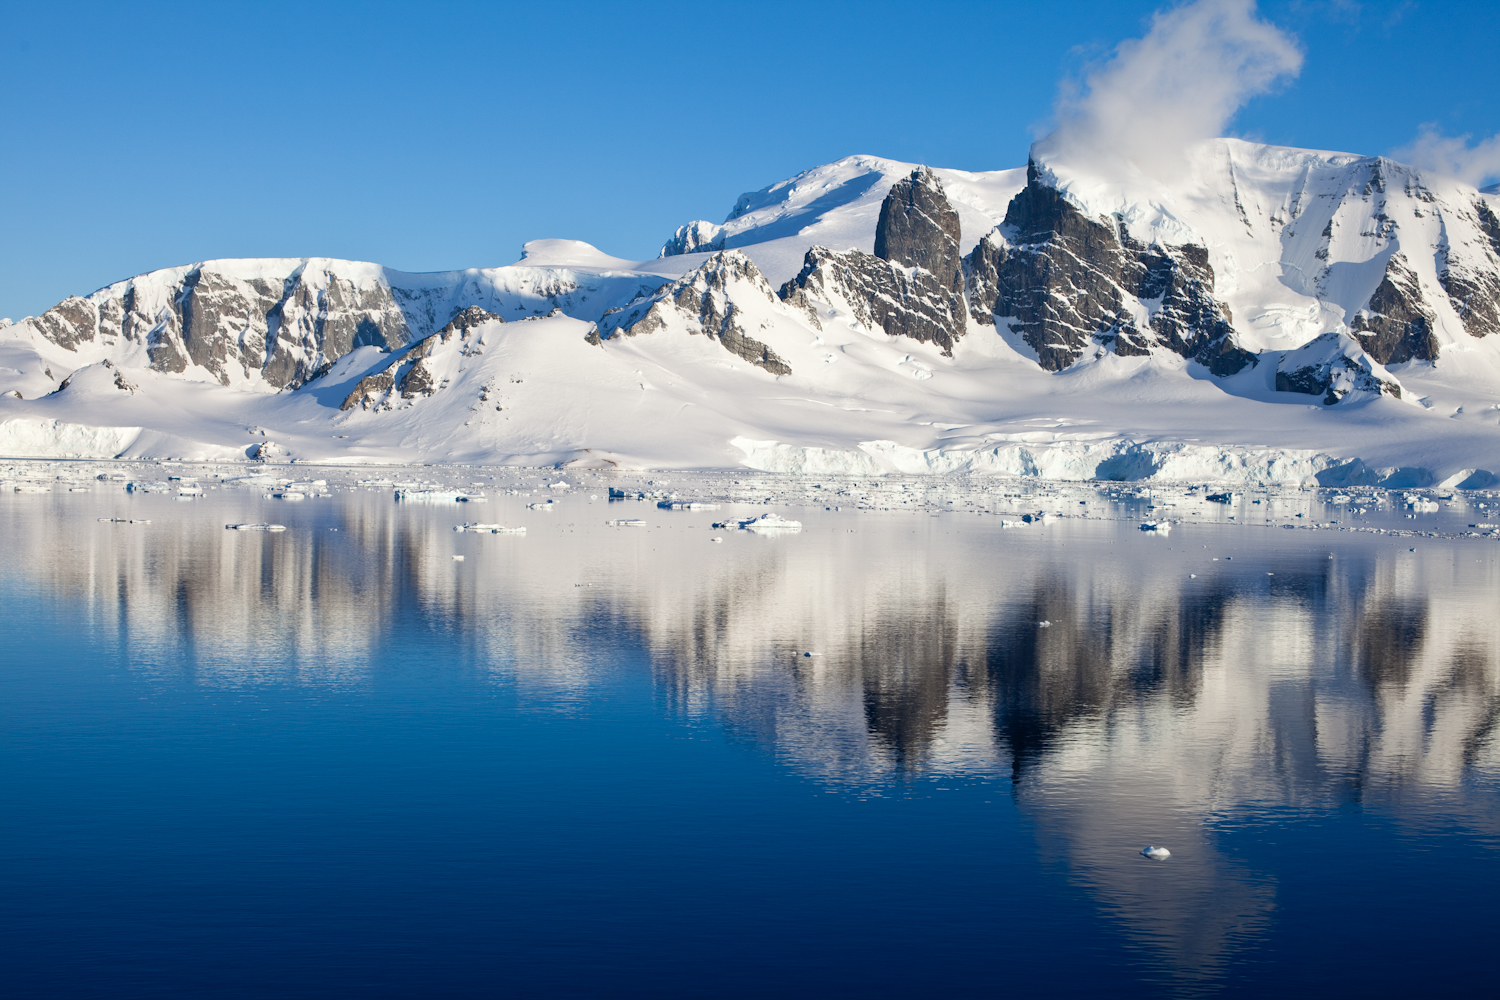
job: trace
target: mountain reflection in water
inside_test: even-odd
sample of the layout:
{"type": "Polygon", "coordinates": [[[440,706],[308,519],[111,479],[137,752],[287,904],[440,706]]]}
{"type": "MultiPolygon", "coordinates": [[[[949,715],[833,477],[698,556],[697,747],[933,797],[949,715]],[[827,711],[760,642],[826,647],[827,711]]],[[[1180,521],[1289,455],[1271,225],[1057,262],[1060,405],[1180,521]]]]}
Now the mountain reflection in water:
{"type": "Polygon", "coordinates": [[[118,633],[138,671],[191,669],[194,683],[229,687],[263,683],[356,686],[367,681],[373,652],[402,630],[427,629],[453,667],[514,686],[529,704],[558,706],[582,697],[620,650],[643,650],[670,711],[714,722],[818,783],[862,794],[937,775],[1002,780],[1034,824],[1042,858],[1058,865],[1133,937],[1183,976],[1206,978],[1262,932],[1276,905],[1277,886],[1220,847],[1225,824],[1276,812],[1333,809],[1352,803],[1414,829],[1441,821],[1491,838],[1500,833],[1495,730],[1500,714],[1500,575],[1487,547],[1457,543],[1414,551],[1385,539],[1289,540],[1267,529],[1203,526],[1158,540],[1109,522],[1005,532],[993,523],[920,516],[801,514],[808,530],[782,538],[727,532],[723,545],[708,545],[710,517],[652,513],[647,530],[603,528],[604,504],[531,519],[527,537],[454,534],[454,512],[394,506],[383,496],[350,495],[300,510],[284,535],[226,532],[214,507],[194,507],[173,523],[109,526],[79,512],[62,531],[43,530],[18,508],[7,508],[12,580],[29,579],[79,601],[90,627],[118,633]],[[1135,854],[1146,843],[1170,845],[1173,862],[1156,866],[1135,854]]]}

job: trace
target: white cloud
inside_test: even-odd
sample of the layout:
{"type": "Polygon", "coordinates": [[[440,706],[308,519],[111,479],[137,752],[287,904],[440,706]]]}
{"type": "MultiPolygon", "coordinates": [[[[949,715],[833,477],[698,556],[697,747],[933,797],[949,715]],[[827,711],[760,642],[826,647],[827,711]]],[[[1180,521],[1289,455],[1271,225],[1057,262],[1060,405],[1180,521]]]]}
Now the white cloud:
{"type": "Polygon", "coordinates": [[[1122,42],[1105,63],[1086,75],[1083,87],[1063,87],[1056,106],[1058,128],[1033,146],[1036,157],[1126,176],[1137,171],[1163,179],[1174,175],[1183,163],[1182,151],[1193,142],[1222,135],[1232,116],[1249,98],[1267,91],[1279,80],[1300,73],[1303,54],[1295,41],[1275,26],[1258,18],[1254,0],[1200,0],[1156,13],[1146,37],[1122,42]]]}
{"type": "Polygon", "coordinates": [[[1392,152],[1393,157],[1421,168],[1452,177],[1477,187],[1500,178],[1500,133],[1474,145],[1469,145],[1471,134],[1454,137],[1444,136],[1436,124],[1428,123],[1420,127],[1418,136],[1413,142],[1392,152]]]}

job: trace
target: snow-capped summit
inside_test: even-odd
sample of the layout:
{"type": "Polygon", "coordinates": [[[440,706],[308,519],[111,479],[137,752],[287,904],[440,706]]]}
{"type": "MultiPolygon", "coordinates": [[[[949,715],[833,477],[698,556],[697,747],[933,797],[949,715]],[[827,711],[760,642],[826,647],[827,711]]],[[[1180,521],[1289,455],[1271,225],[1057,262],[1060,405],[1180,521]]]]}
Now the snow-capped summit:
{"type": "Polygon", "coordinates": [[[205,262],[138,275],[0,330],[0,451],[225,457],[267,454],[244,428],[272,429],[293,459],[606,463],[853,471],[984,471],[1076,477],[1135,476],[1301,480],[1339,468],[1390,469],[1436,482],[1500,463],[1500,198],[1387,159],[1217,140],[1193,145],[1170,181],[1038,158],[1022,169],[972,173],[855,155],[739,197],[723,222],[683,225],[653,261],[626,261],[577,240],[533,240],[513,266],[413,275],[372,264],[312,258],[205,262]]]}

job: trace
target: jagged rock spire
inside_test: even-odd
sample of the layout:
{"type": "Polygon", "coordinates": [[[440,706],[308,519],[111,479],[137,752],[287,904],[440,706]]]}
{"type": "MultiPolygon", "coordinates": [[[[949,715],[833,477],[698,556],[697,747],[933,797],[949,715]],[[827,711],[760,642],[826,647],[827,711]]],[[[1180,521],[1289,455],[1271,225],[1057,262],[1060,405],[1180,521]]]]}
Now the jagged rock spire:
{"type": "Polygon", "coordinates": [[[883,202],[876,232],[874,252],[880,258],[909,267],[921,267],[936,276],[943,287],[957,290],[962,288],[960,247],[961,229],[958,215],[947,199],[940,181],[928,167],[922,166],[894,185],[883,202]]]}

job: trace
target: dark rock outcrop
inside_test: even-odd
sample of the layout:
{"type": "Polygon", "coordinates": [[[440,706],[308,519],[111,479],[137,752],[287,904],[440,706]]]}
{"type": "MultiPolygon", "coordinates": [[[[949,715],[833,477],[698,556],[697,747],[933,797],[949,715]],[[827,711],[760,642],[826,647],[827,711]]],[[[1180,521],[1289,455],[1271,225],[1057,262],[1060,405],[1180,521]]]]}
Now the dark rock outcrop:
{"type": "Polygon", "coordinates": [[[1474,219],[1486,244],[1475,248],[1478,252],[1465,255],[1468,259],[1455,260],[1452,248],[1445,243],[1439,254],[1439,281],[1469,335],[1481,337],[1500,332],[1500,221],[1485,202],[1479,201],[1474,204],[1474,219]]]}
{"type": "Polygon", "coordinates": [[[948,201],[939,180],[928,167],[919,167],[908,177],[894,185],[883,201],[876,231],[874,256],[908,267],[919,267],[931,273],[942,287],[957,291],[962,291],[960,242],[961,234],[959,216],[948,201]]]}
{"type": "Polygon", "coordinates": [[[428,360],[438,346],[468,337],[471,331],[488,322],[505,323],[504,318],[476,306],[470,306],[456,314],[441,330],[423,339],[394,359],[383,370],[363,377],[341,404],[339,409],[347,411],[357,406],[367,409],[388,402],[388,395],[394,387],[404,400],[433,395],[443,384],[433,372],[428,360]]]}
{"type": "Polygon", "coordinates": [[[938,346],[949,356],[967,321],[961,296],[939,282],[937,277],[923,268],[910,269],[857,250],[838,252],[816,246],[806,253],[803,267],[797,276],[785,283],[779,293],[783,301],[812,310],[812,301],[845,304],[859,322],[868,328],[938,346]]]}
{"type": "Polygon", "coordinates": [[[341,404],[339,409],[347,411],[357,406],[367,409],[380,402],[389,392],[395,384],[395,372],[391,367],[382,371],[368,375],[361,379],[341,404]]]}
{"type": "Polygon", "coordinates": [[[855,249],[839,252],[816,246],[807,252],[801,272],[782,286],[779,297],[816,315],[814,301],[844,304],[861,324],[872,330],[936,345],[949,357],[967,325],[958,215],[947,199],[939,180],[929,168],[921,167],[892,187],[883,202],[876,232],[874,256],[855,249]]]}
{"type": "Polygon", "coordinates": [[[597,324],[597,336],[601,343],[619,337],[653,333],[667,326],[670,317],[680,318],[692,334],[703,334],[718,342],[730,353],[774,375],[791,375],[791,367],[765,344],[749,336],[744,327],[743,309],[734,301],[733,294],[763,296],[771,303],[778,302],[767,281],[752,261],[742,253],[731,250],[717,252],[697,268],[656,291],[606,313],[597,324]]]}
{"type": "Polygon", "coordinates": [[[1302,347],[1281,356],[1275,376],[1276,391],[1321,396],[1323,405],[1333,405],[1352,394],[1387,394],[1399,399],[1402,394],[1401,386],[1392,379],[1383,379],[1372,370],[1370,359],[1351,337],[1335,332],[1320,335],[1302,347]]]}
{"type": "Polygon", "coordinates": [[[1394,253],[1388,260],[1384,277],[1364,308],[1356,312],[1350,323],[1351,333],[1370,356],[1381,365],[1417,360],[1432,361],[1437,358],[1439,347],[1434,331],[1434,318],[1423,297],[1419,281],[1401,253],[1394,253]]]}
{"type": "Polygon", "coordinates": [[[89,298],[70,297],[29,322],[48,339],[72,351],[87,343],[117,344],[123,341],[145,344],[152,369],[177,374],[198,365],[224,384],[257,371],[266,383],[278,388],[295,387],[310,378],[319,367],[358,346],[400,347],[411,338],[406,318],[388,286],[358,283],[327,271],[299,267],[284,279],[235,277],[201,264],[181,274],[174,284],[146,289],[142,283],[163,274],[144,275],[89,298]]]}
{"type": "Polygon", "coordinates": [[[1097,338],[1122,355],[1141,355],[1160,345],[1204,364],[1217,376],[1230,375],[1255,362],[1255,356],[1235,345],[1229,309],[1213,297],[1214,275],[1204,246],[1145,246],[1131,239],[1119,223],[1088,218],[1061,193],[1043,181],[1034,162],[1028,166],[1028,185],[1012,199],[1000,231],[986,235],[965,260],[967,294],[976,316],[1006,323],[1034,350],[1043,369],[1058,371],[1076,362],[1097,338]],[[1144,328],[1135,318],[1143,312],[1149,318],[1144,328]]]}

